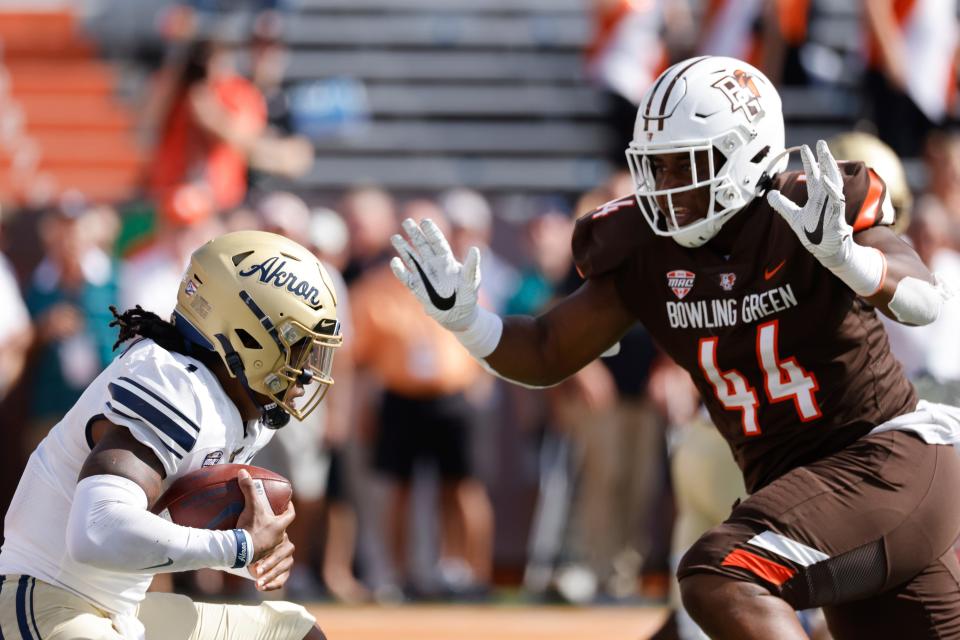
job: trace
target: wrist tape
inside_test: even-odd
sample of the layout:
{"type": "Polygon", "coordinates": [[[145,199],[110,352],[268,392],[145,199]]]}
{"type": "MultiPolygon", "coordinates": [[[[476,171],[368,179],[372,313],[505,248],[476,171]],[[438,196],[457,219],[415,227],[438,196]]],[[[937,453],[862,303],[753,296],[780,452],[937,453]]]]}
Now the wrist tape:
{"type": "Polygon", "coordinates": [[[477,307],[477,313],[466,329],[452,332],[461,344],[477,359],[483,359],[495,350],[500,340],[503,329],[503,321],[499,316],[481,307],[477,307]]]}
{"type": "Polygon", "coordinates": [[[845,283],[856,293],[863,297],[870,297],[876,294],[882,287],[886,276],[887,262],[883,253],[877,249],[857,244],[852,237],[847,236],[844,240],[840,251],[833,257],[821,259],[821,263],[845,283]]]}

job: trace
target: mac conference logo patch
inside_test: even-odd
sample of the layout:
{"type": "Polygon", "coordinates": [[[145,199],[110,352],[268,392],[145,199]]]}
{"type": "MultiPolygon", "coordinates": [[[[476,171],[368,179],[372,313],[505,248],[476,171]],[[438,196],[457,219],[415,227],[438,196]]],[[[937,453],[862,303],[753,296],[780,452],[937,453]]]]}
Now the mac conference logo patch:
{"type": "Polygon", "coordinates": [[[683,270],[673,270],[666,273],[667,282],[668,286],[678,298],[682,300],[693,288],[696,276],[694,272],[683,270]]]}

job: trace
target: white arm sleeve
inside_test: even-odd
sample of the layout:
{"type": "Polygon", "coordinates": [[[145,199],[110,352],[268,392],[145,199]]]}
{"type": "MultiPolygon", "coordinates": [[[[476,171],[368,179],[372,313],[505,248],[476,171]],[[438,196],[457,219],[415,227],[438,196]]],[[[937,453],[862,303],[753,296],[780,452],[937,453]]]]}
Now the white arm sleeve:
{"type": "Polygon", "coordinates": [[[939,316],[943,304],[953,296],[953,292],[949,284],[940,279],[939,274],[934,274],[935,284],[931,284],[923,280],[911,277],[905,277],[899,282],[888,307],[898,321],[904,324],[916,326],[922,326],[934,322],[939,316]]]}
{"type": "Polygon", "coordinates": [[[85,478],[77,484],[67,526],[66,539],[67,552],[74,561],[106,570],[131,573],[150,573],[173,572],[204,568],[239,568],[247,565],[253,555],[252,541],[248,533],[241,529],[218,531],[180,526],[149,512],[147,496],[138,484],[120,476],[104,474],[85,478]]]}

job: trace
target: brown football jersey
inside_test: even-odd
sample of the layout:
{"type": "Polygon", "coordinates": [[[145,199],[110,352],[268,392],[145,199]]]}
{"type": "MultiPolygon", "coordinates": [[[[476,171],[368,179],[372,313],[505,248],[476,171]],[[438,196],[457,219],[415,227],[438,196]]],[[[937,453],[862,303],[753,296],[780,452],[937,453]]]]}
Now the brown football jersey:
{"type": "MultiPolygon", "coordinates": [[[[652,232],[632,196],[611,202],[578,221],[573,240],[574,255],[581,274],[588,278],[613,272],[623,304],[641,321],[663,350],[691,374],[716,425],[727,440],[744,475],[747,487],[752,493],[789,470],[838,451],[879,424],[915,408],[918,397],[890,350],[885,332],[875,310],[820,264],[802,245],[787,223],[760,197],[735,215],[748,218],[728,255],[722,255],[709,245],[691,250],[652,232]]],[[[884,202],[886,189],[877,174],[860,163],[841,163],[848,221],[858,230],[893,220],[884,202]]],[[[800,205],[806,201],[805,175],[797,171],[779,174],[773,186],[800,205]]]]}

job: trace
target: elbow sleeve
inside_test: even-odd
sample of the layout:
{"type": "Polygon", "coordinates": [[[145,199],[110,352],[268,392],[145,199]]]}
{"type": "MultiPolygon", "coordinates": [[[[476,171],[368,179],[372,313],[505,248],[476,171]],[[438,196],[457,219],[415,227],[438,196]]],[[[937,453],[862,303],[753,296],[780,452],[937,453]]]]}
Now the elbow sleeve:
{"type": "Polygon", "coordinates": [[[905,277],[899,282],[893,296],[888,305],[889,310],[899,322],[910,325],[920,326],[932,323],[938,318],[942,306],[951,296],[951,291],[940,278],[935,275],[936,285],[917,278],[905,277]]]}

